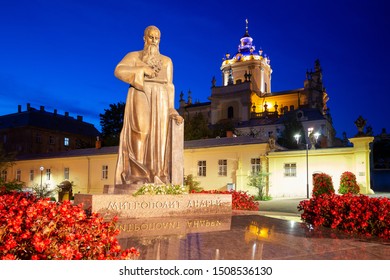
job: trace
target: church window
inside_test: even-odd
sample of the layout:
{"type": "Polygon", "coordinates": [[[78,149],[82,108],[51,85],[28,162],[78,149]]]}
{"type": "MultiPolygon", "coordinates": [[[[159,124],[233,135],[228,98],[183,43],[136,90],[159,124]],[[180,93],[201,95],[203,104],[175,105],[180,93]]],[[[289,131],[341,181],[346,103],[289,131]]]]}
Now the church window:
{"type": "Polygon", "coordinates": [[[64,146],[69,146],[69,141],[70,141],[68,137],[65,137],[64,140],[64,146]]]}
{"type": "Polygon", "coordinates": [[[206,177],[206,161],[202,160],[200,161],[198,161],[198,176],[201,177],[206,177]]]}
{"type": "Polygon", "coordinates": [[[285,163],[284,166],[284,176],[287,177],[296,177],[296,163],[285,163]]]}
{"type": "Polygon", "coordinates": [[[268,91],[267,83],[265,81],[264,86],[264,93],[267,93],[268,91]]]}
{"type": "Polygon", "coordinates": [[[218,176],[227,176],[227,160],[225,159],[221,159],[223,160],[218,160],[218,176]]]}
{"type": "Polygon", "coordinates": [[[102,168],[102,179],[108,179],[108,165],[103,165],[102,168]]]}
{"type": "Polygon", "coordinates": [[[260,171],[260,158],[251,158],[251,173],[254,174],[259,173],[260,171]]]}
{"type": "Polygon", "coordinates": [[[29,175],[29,179],[30,181],[34,181],[34,171],[35,170],[31,169],[29,175]]]}
{"type": "Polygon", "coordinates": [[[49,169],[46,169],[46,180],[49,181],[51,180],[51,169],[47,168],[49,169]]]}
{"type": "Polygon", "coordinates": [[[232,106],[228,107],[228,113],[227,111],[228,115],[228,119],[232,119],[234,116],[234,110],[232,106]]]}
{"type": "Polygon", "coordinates": [[[6,182],[7,180],[7,170],[2,170],[1,173],[1,178],[3,182],[6,182]]]}
{"type": "Polygon", "coordinates": [[[17,182],[21,182],[21,171],[22,170],[18,169],[16,171],[16,180],[17,182]]]}
{"type": "Polygon", "coordinates": [[[70,169],[67,167],[65,167],[64,170],[64,178],[65,180],[69,180],[70,169]]]}
{"type": "Polygon", "coordinates": [[[37,143],[41,143],[42,142],[41,135],[40,133],[36,133],[36,138],[35,136],[36,142],[37,143]]]}

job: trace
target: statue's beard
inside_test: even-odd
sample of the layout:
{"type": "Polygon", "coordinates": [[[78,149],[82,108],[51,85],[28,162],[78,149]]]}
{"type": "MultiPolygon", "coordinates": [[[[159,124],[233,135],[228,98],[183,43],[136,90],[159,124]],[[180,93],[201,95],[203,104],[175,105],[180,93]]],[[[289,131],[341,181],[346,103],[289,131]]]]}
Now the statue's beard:
{"type": "Polygon", "coordinates": [[[162,60],[161,62],[159,48],[157,45],[148,45],[150,46],[145,46],[143,53],[142,61],[144,62],[154,70],[154,74],[149,77],[153,78],[156,77],[161,69],[162,65],[162,60]]]}

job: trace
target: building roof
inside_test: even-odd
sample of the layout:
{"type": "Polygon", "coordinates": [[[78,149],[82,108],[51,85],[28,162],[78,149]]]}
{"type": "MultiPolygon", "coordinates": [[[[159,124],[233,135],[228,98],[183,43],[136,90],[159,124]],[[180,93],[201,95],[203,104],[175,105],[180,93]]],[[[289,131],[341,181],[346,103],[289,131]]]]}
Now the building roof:
{"type": "Polygon", "coordinates": [[[43,107],[39,110],[38,110],[29,106],[25,112],[20,110],[16,113],[0,116],[0,129],[5,129],[26,127],[31,126],[45,129],[65,132],[74,134],[78,134],[95,137],[100,135],[100,132],[95,128],[93,124],[87,123],[83,121],[81,116],[78,116],[76,120],[67,113],[64,115],[57,114],[55,110],[53,114],[52,112],[45,111],[43,107]]]}
{"type": "MultiPolygon", "coordinates": [[[[103,155],[118,154],[118,146],[110,146],[108,147],[102,147],[98,149],[96,148],[78,149],[60,152],[47,153],[41,154],[23,155],[17,156],[16,160],[26,160],[47,159],[54,158],[75,157],[103,155]]],[[[184,149],[192,149],[212,147],[227,146],[242,145],[257,144],[268,143],[264,141],[264,140],[247,136],[242,136],[238,137],[234,137],[214,138],[197,140],[185,141],[184,144],[184,149]]]]}
{"type": "Polygon", "coordinates": [[[298,114],[302,113],[301,117],[303,122],[304,121],[310,121],[325,120],[326,118],[320,111],[319,109],[315,108],[299,108],[299,109],[292,111],[290,111],[279,118],[276,123],[281,124],[282,124],[289,118],[294,114],[299,118],[298,114]]]}
{"type": "Polygon", "coordinates": [[[196,140],[186,141],[184,143],[184,149],[194,149],[201,148],[214,147],[227,146],[242,145],[255,144],[268,143],[261,139],[248,136],[240,136],[238,137],[233,137],[213,138],[196,140]]]}
{"type": "MultiPolygon", "coordinates": [[[[269,95],[270,97],[275,96],[284,95],[293,94],[297,94],[299,92],[303,92],[304,90],[304,88],[297,88],[299,89],[287,90],[282,91],[274,92],[269,93],[269,95]]],[[[265,96],[268,97],[268,95],[265,96]]]]}
{"type": "Polygon", "coordinates": [[[206,106],[210,106],[211,104],[211,102],[198,102],[190,104],[189,104],[183,107],[186,108],[192,108],[206,106]]]}
{"type": "Polygon", "coordinates": [[[57,158],[72,157],[93,156],[100,155],[117,154],[118,152],[118,146],[110,146],[108,147],[102,147],[98,149],[96,148],[77,149],[59,152],[46,153],[40,154],[33,154],[23,155],[17,156],[16,160],[29,160],[40,159],[57,158]]]}

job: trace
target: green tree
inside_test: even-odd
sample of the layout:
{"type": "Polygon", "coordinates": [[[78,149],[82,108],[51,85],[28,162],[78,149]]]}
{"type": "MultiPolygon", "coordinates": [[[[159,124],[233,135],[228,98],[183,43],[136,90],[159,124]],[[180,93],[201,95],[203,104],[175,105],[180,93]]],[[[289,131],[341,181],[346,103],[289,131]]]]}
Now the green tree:
{"type": "Polygon", "coordinates": [[[200,182],[195,180],[194,176],[192,174],[188,174],[190,175],[185,176],[184,181],[184,186],[186,186],[187,187],[189,192],[199,192],[203,190],[203,188],[199,187],[200,183],[200,182]]]}
{"type": "Polygon", "coordinates": [[[16,154],[8,152],[4,149],[2,144],[0,144],[0,171],[6,170],[6,169],[14,164],[14,162],[16,154]]]}
{"type": "Polygon", "coordinates": [[[208,126],[208,124],[202,113],[196,113],[192,118],[188,118],[185,120],[184,129],[184,140],[186,141],[191,140],[195,140],[207,138],[211,135],[211,132],[208,126]]]}
{"type": "Polygon", "coordinates": [[[257,195],[255,196],[256,200],[262,200],[262,201],[266,200],[270,200],[271,198],[268,194],[266,190],[266,183],[270,174],[266,172],[259,171],[251,174],[248,177],[248,185],[257,189],[257,195]]]}
{"type": "Polygon", "coordinates": [[[7,193],[11,191],[22,191],[23,187],[24,187],[24,183],[23,182],[19,182],[15,180],[7,182],[3,182],[5,181],[1,178],[0,179],[0,193],[7,193]]]}
{"type": "Polygon", "coordinates": [[[104,146],[114,146],[119,144],[119,140],[121,129],[122,131],[125,106],[125,102],[117,102],[119,103],[109,105],[110,108],[104,110],[104,114],[100,114],[100,124],[102,128],[102,138],[104,146]]]}
{"type": "MultiPolygon", "coordinates": [[[[17,154],[13,153],[9,153],[4,149],[2,144],[0,144],[0,172],[6,171],[7,169],[13,165],[14,165],[15,155],[17,154]]],[[[23,183],[22,182],[18,182],[15,180],[6,182],[2,176],[0,176],[0,192],[6,192],[14,190],[20,191],[23,187],[23,183]]]]}
{"type": "Polygon", "coordinates": [[[234,132],[235,128],[235,126],[233,120],[229,119],[225,119],[218,121],[212,128],[212,137],[226,137],[226,133],[227,131],[231,131],[234,132]]]}
{"type": "Polygon", "coordinates": [[[301,135],[300,139],[300,143],[306,143],[305,138],[305,132],[303,128],[302,124],[297,118],[295,112],[293,113],[289,113],[291,114],[284,116],[286,117],[284,121],[283,120],[284,128],[280,138],[277,139],[278,144],[289,149],[297,149],[298,145],[294,137],[297,133],[301,135]]]}
{"type": "Polygon", "coordinates": [[[49,185],[47,184],[41,185],[35,184],[31,187],[35,195],[39,198],[43,198],[52,197],[54,198],[54,195],[58,193],[59,189],[58,187],[51,189],[49,185]]]}

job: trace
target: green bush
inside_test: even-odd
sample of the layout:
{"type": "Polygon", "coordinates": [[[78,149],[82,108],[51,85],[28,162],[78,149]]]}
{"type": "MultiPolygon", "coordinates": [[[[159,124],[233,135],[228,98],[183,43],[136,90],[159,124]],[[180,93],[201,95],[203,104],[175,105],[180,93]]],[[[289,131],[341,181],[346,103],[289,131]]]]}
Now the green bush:
{"type": "Polygon", "coordinates": [[[4,182],[1,178],[0,180],[0,193],[5,193],[13,191],[22,191],[23,187],[24,187],[24,183],[23,182],[19,182],[15,180],[10,182],[4,182]]]}
{"type": "Polygon", "coordinates": [[[313,191],[312,195],[315,197],[324,194],[331,194],[335,192],[333,185],[332,179],[328,174],[324,173],[319,173],[321,174],[316,174],[314,177],[313,187],[313,191]]]}
{"type": "Polygon", "coordinates": [[[356,176],[351,172],[347,172],[349,171],[342,173],[342,174],[340,178],[340,185],[338,191],[341,194],[345,194],[349,193],[354,194],[359,194],[360,190],[358,183],[357,185],[356,176]]]}
{"type": "Polygon", "coordinates": [[[187,187],[189,192],[199,192],[203,190],[203,188],[199,187],[200,183],[200,182],[195,180],[194,176],[192,174],[188,174],[190,175],[185,176],[184,181],[184,186],[186,186],[187,187]]]}
{"type": "Polygon", "coordinates": [[[188,191],[183,187],[179,185],[169,185],[171,184],[165,185],[144,184],[144,185],[133,194],[134,196],[141,195],[175,195],[188,193],[188,191]]]}
{"type": "Polygon", "coordinates": [[[255,197],[256,200],[266,201],[272,199],[270,195],[267,193],[266,188],[266,182],[270,174],[271,173],[263,172],[255,172],[257,173],[253,173],[248,176],[248,186],[253,187],[257,189],[257,194],[255,197]]]}

